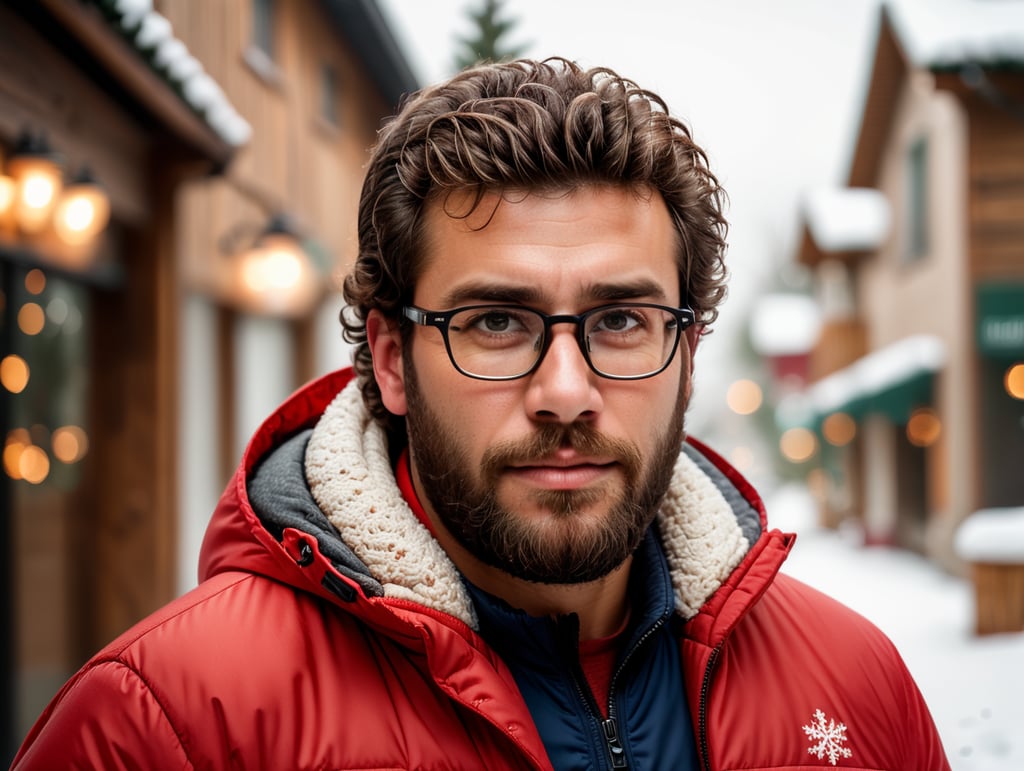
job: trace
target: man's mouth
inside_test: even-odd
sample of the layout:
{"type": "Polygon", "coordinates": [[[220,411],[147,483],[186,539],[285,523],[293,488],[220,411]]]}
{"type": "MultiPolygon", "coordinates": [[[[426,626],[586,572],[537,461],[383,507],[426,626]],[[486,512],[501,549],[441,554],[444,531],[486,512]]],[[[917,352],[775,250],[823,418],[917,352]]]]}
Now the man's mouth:
{"type": "Polygon", "coordinates": [[[506,467],[506,473],[515,478],[537,487],[554,490],[570,490],[587,486],[599,481],[617,469],[619,464],[616,460],[607,458],[591,458],[562,453],[557,456],[533,461],[518,462],[506,467]]]}

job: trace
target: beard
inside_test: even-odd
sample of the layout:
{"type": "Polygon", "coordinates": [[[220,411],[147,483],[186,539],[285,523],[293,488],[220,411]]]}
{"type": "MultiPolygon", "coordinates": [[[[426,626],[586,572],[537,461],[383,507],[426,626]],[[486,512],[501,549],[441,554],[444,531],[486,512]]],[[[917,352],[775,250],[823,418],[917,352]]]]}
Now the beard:
{"type": "Polygon", "coordinates": [[[530,582],[565,585],[592,582],[609,574],[634,553],[654,519],[670,480],[681,448],[686,401],[681,393],[669,422],[659,436],[646,463],[638,447],[628,441],[606,437],[587,423],[542,424],[527,438],[492,445],[484,453],[477,476],[472,473],[472,462],[458,435],[432,411],[420,390],[412,362],[405,360],[408,442],[424,493],[443,525],[462,546],[484,563],[530,582]],[[498,501],[497,490],[503,472],[514,463],[527,463],[549,457],[561,447],[571,447],[584,457],[615,458],[623,481],[617,493],[606,484],[571,490],[532,490],[531,502],[549,514],[533,518],[508,509],[498,501]]]}

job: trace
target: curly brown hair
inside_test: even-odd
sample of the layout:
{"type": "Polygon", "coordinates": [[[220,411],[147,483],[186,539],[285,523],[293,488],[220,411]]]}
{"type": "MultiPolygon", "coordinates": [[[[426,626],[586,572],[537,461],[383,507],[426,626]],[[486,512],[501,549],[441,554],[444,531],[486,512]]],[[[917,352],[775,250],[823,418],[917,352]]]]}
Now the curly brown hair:
{"type": "Polygon", "coordinates": [[[713,322],[725,293],[726,220],[722,212],[725,194],[686,125],[670,115],[662,98],[607,68],[585,69],[563,58],[480,65],[462,72],[448,81],[413,94],[380,133],[364,180],[358,214],[359,253],[353,270],[344,281],[344,296],[348,306],[342,314],[345,340],[355,345],[354,363],[368,410],[386,427],[400,430],[402,422],[384,408],[374,374],[364,321],[374,307],[391,319],[400,319],[402,305],[410,302],[422,266],[424,213],[427,203],[459,190],[483,192],[565,190],[588,184],[609,184],[659,192],[666,202],[678,234],[680,290],[703,324],[713,322]]]}

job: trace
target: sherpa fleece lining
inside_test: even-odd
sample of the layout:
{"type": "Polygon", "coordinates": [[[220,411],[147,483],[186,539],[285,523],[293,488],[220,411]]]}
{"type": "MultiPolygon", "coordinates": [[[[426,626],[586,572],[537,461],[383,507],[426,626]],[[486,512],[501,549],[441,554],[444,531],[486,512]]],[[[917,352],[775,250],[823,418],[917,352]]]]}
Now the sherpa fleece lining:
{"type": "MultiPolygon", "coordinates": [[[[366,411],[356,381],[350,382],[327,407],[313,431],[306,448],[305,473],[313,497],[349,547],[383,585],[385,596],[406,599],[452,615],[477,629],[474,608],[458,572],[443,549],[413,513],[399,491],[390,463],[385,434],[366,411]]],[[[658,514],[663,546],[671,572],[677,612],[687,619],[693,616],[742,559],[750,546],[737,520],[737,515],[713,481],[686,453],[680,453],[668,491],[658,514]]]]}

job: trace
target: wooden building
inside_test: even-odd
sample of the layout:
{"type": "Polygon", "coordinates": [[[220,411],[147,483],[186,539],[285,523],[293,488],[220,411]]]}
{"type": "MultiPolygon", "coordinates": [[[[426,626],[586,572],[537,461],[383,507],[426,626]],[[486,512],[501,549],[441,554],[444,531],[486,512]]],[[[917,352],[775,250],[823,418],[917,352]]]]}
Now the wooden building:
{"type": "Polygon", "coordinates": [[[0,5],[0,257],[3,321],[0,402],[5,440],[2,486],[4,565],[0,657],[0,729],[7,758],[62,682],[99,647],[194,582],[196,542],[254,416],[299,383],[343,357],[335,282],[353,256],[355,206],[367,152],[381,121],[416,83],[374,0],[8,0],[0,5]],[[18,174],[42,140],[59,155],[65,193],[37,227],[14,206],[26,188],[18,174]],[[75,181],[98,180],[109,206],[109,223],[87,241],[68,242],[56,214],[75,181]],[[253,273],[251,260],[268,254],[265,230],[288,220],[295,229],[275,229],[301,247],[288,258],[286,276],[300,276],[299,292],[273,272],[253,273]]]}
{"type": "Polygon", "coordinates": [[[813,270],[823,304],[824,328],[811,356],[811,384],[806,393],[807,423],[819,433],[816,479],[826,522],[850,518],[862,524],[868,541],[897,544],[924,552],[955,571],[962,569],[951,548],[957,526],[975,510],[1024,505],[1024,250],[1024,47],[1024,14],[1003,4],[972,4],[971,24],[934,13],[923,19],[910,3],[888,2],[881,11],[873,63],[845,196],[877,196],[888,213],[888,227],[863,242],[829,240],[827,218],[842,218],[848,232],[853,214],[835,206],[826,214],[809,204],[799,261],[813,270]]]}
{"type": "Polygon", "coordinates": [[[181,501],[178,528],[178,591],[195,585],[196,557],[208,518],[250,435],[267,415],[296,388],[311,377],[350,363],[338,317],[342,304],[337,287],[355,256],[357,202],[368,154],[382,121],[417,84],[375,0],[216,0],[200,4],[187,0],[160,0],[155,4],[253,127],[252,137],[223,175],[182,189],[178,252],[183,291],[180,322],[183,326],[179,388],[181,393],[179,463],[181,501]],[[245,277],[252,246],[261,232],[283,218],[295,229],[304,262],[289,295],[273,277],[253,282],[245,277]]]}

